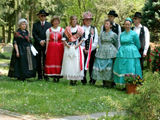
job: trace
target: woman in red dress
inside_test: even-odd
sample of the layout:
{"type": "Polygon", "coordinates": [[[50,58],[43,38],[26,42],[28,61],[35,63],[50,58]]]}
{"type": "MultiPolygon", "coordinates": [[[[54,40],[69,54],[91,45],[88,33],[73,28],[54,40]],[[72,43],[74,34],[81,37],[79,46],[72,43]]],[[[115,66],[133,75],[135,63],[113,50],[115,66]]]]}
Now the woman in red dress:
{"type": "Polygon", "coordinates": [[[59,17],[55,16],[53,16],[53,18],[51,20],[52,28],[51,26],[48,30],[47,28],[46,35],[46,55],[45,70],[45,74],[46,76],[50,76],[53,77],[53,82],[59,82],[60,75],[61,71],[63,55],[64,51],[64,46],[61,39],[62,39],[63,34],[64,30],[63,28],[59,27],[60,20],[59,17]]]}

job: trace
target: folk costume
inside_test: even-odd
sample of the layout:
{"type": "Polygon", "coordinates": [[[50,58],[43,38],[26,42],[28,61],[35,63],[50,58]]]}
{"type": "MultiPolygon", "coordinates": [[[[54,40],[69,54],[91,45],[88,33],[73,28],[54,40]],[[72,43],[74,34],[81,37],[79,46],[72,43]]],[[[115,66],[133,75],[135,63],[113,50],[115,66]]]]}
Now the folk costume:
{"type": "Polygon", "coordinates": [[[95,55],[96,58],[95,58],[92,74],[92,78],[96,80],[103,80],[104,85],[107,85],[104,82],[108,81],[108,84],[112,82],[113,80],[113,59],[116,58],[117,51],[118,47],[118,38],[117,34],[112,31],[110,31],[107,33],[104,31],[100,36],[101,44],[98,49],[98,50],[95,55]]]}
{"type": "MultiPolygon", "coordinates": [[[[91,84],[95,84],[95,80],[94,79],[93,80],[91,76],[93,68],[93,67],[95,56],[96,50],[98,43],[98,35],[97,28],[91,25],[87,27],[88,26],[84,25],[82,27],[84,31],[83,38],[84,36],[85,40],[82,44],[82,45],[84,49],[84,50],[88,50],[88,54],[87,55],[84,51],[84,56],[85,60],[84,65],[85,68],[84,73],[84,77],[82,81],[81,82],[85,85],[87,82],[86,76],[88,68],[89,68],[89,73],[90,79],[89,83],[91,84]]],[[[92,14],[88,11],[89,12],[85,12],[83,15],[83,20],[86,19],[93,19],[92,16],[92,14]]]]}
{"type": "MultiPolygon", "coordinates": [[[[131,30],[128,32],[125,31],[121,34],[120,39],[121,45],[118,51],[114,65],[113,69],[114,77],[114,82],[116,83],[116,87],[118,85],[123,85],[123,87],[125,87],[125,83],[124,78],[125,74],[136,74],[141,76],[142,78],[142,74],[140,62],[140,58],[141,56],[139,52],[140,47],[140,43],[139,38],[137,33],[132,30],[131,30]]],[[[133,21],[129,18],[125,19],[128,20],[133,21]]]]}
{"type": "MultiPolygon", "coordinates": [[[[116,33],[118,36],[118,49],[120,46],[120,38],[121,30],[121,26],[117,24],[114,22],[113,21],[112,30],[112,31],[116,33]]],[[[112,10],[108,13],[108,15],[112,15],[116,17],[118,17],[118,13],[117,15],[116,12],[112,10]]],[[[105,28],[103,24],[101,27],[101,29],[100,33],[104,33],[102,32],[105,31],[105,28]]]]}
{"type": "MultiPolygon", "coordinates": [[[[134,31],[138,34],[140,42],[141,48],[140,47],[139,51],[141,55],[140,62],[141,62],[141,66],[142,70],[144,69],[144,65],[142,64],[144,64],[144,60],[145,58],[143,56],[144,53],[146,56],[149,47],[150,37],[149,31],[147,27],[140,24],[137,28],[134,24],[134,27],[131,29],[134,31]]],[[[135,17],[141,18],[142,17],[141,14],[142,13],[136,12],[134,16],[135,17]]]]}
{"type": "MultiPolygon", "coordinates": [[[[33,29],[32,31],[33,37],[35,41],[34,45],[36,49],[38,52],[37,56],[36,57],[36,62],[38,77],[38,79],[42,79],[44,77],[46,79],[47,79],[46,75],[45,77],[44,74],[45,58],[46,56],[45,54],[46,46],[41,46],[40,44],[41,40],[45,40],[46,42],[46,30],[51,27],[51,24],[48,22],[45,21],[41,22],[43,21],[39,21],[33,24],[33,29]],[[42,61],[43,63],[40,62],[42,61]]],[[[50,15],[44,11],[46,10],[42,10],[36,15],[42,14],[46,14],[46,16],[50,15]]]]}
{"type": "Polygon", "coordinates": [[[84,63],[83,50],[81,46],[79,46],[76,50],[74,46],[78,44],[81,39],[82,41],[82,36],[84,32],[81,26],[77,25],[75,27],[71,27],[71,26],[66,27],[66,28],[64,32],[64,36],[63,36],[62,40],[66,40],[67,42],[70,46],[70,48],[69,48],[66,46],[65,45],[64,51],[62,67],[61,74],[62,75],[64,79],[71,80],[79,80],[83,79],[84,75],[84,63]]]}
{"type": "Polygon", "coordinates": [[[19,57],[16,56],[16,51],[14,47],[13,50],[11,59],[10,66],[8,74],[9,77],[13,77],[17,78],[25,80],[23,79],[27,78],[36,77],[36,59],[35,57],[37,53],[36,49],[31,44],[31,40],[29,36],[29,34],[27,30],[23,30],[19,29],[15,32],[14,36],[13,43],[14,44],[12,45],[17,44],[19,53],[19,57]]]}
{"type": "Polygon", "coordinates": [[[51,28],[47,29],[46,33],[47,39],[45,40],[49,40],[49,44],[48,45],[46,54],[45,69],[45,75],[48,76],[60,76],[61,72],[62,64],[63,55],[64,51],[64,46],[62,42],[62,38],[64,30],[63,28],[59,27],[56,29],[55,30],[52,26],[51,28]]]}

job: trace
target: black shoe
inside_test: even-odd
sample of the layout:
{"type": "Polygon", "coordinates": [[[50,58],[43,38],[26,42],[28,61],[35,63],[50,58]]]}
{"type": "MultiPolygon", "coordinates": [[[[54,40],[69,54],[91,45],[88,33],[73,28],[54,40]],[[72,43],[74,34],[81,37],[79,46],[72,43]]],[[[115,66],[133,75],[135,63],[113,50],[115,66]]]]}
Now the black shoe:
{"type": "Polygon", "coordinates": [[[95,85],[96,81],[97,80],[93,80],[92,78],[92,84],[95,85]]]}
{"type": "Polygon", "coordinates": [[[59,78],[58,77],[56,82],[58,83],[59,82],[59,78]]]}
{"type": "Polygon", "coordinates": [[[42,81],[42,76],[38,76],[37,82],[38,81],[42,81]]]}
{"type": "Polygon", "coordinates": [[[45,79],[45,81],[49,81],[49,78],[47,77],[43,79],[45,79]]]}
{"type": "Polygon", "coordinates": [[[126,91],[126,88],[123,88],[122,91],[126,91]]]}
{"type": "Polygon", "coordinates": [[[92,84],[92,80],[90,80],[89,82],[90,86],[92,84]]]}
{"type": "Polygon", "coordinates": [[[116,86],[115,82],[112,82],[111,86],[112,88],[115,87],[116,87],[116,86]]]}
{"type": "Polygon", "coordinates": [[[43,79],[39,78],[35,81],[43,81],[41,80],[43,79]]]}
{"type": "Polygon", "coordinates": [[[73,85],[76,85],[77,81],[75,79],[73,82],[73,85]]]}
{"type": "Polygon", "coordinates": [[[53,78],[53,82],[55,83],[56,82],[56,78],[53,78]]]}
{"type": "Polygon", "coordinates": [[[24,78],[19,79],[24,82],[26,79],[24,78]]]}
{"type": "Polygon", "coordinates": [[[73,82],[74,81],[70,80],[70,85],[73,86],[73,82]]]}
{"type": "Polygon", "coordinates": [[[86,77],[84,77],[82,81],[81,79],[81,83],[84,85],[86,85],[87,81],[86,77]]]}

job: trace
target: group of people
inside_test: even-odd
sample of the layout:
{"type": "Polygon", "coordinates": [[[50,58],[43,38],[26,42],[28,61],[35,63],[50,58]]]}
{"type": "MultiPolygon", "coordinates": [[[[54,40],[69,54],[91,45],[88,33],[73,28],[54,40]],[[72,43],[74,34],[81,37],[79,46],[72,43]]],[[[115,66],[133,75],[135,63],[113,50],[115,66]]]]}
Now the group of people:
{"type": "Polygon", "coordinates": [[[90,78],[89,83],[94,85],[97,80],[103,80],[103,86],[110,87],[117,85],[125,85],[124,76],[126,74],[136,74],[142,77],[143,63],[145,57],[149,46],[149,42],[150,36],[147,27],[141,25],[141,13],[136,12],[133,18],[134,26],[132,28],[132,18],[125,18],[124,25],[125,31],[121,34],[121,26],[115,23],[114,20],[119,15],[113,10],[108,13],[108,18],[101,27],[100,35],[98,38],[98,32],[96,27],[91,25],[93,18],[92,13],[88,11],[83,14],[83,26],[77,25],[77,17],[74,15],[70,17],[70,25],[64,29],[59,26],[60,20],[58,16],[53,16],[50,23],[44,20],[49,14],[45,10],[41,10],[37,15],[40,21],[33,24],[33,30],[34,46],[33,46],[27,30],[26,31],[27,21],[24,19],[20,19],[18,25],[19,23],[19,29],[15,33],[13,43],[14,48],[13,50],[8,77],[15,77],[21,80],[25,80],[27,78],[36,77],[36,70],[38,74],[38,81],[43,79],[47,80],[52,76],[54,82],[59,82],[59,79],[62,77],[70,81],[70,85],[76,85],[77,80],[81,80],[81,84],[85,85],[87,82],[86,74],[89,67],[89,74],[90,78]]]}

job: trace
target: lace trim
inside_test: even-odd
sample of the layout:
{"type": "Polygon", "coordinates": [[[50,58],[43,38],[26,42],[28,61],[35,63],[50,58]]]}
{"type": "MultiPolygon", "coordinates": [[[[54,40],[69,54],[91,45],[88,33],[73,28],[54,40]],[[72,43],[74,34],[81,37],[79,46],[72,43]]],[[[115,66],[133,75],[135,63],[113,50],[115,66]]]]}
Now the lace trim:
{"type": "Polygon", "coordinates": [[[55,65],[45,65],[45,67],[52,68],[52,67],[55,68],[61,68],[63,66],[55,65]]]}
{"type": "Polygon", "coordinates": [[[125,74],[135,75],[133,74],[135,73],[131,73],[119,74],[117,72],[113,71],[113,73],[119,77],[121,77],[125,76],[125,74]]]}
{"type": "Polygon", "coordinates": [[[105,69],[101,69],[97,67],[94,66],[93,69],[99,71],[111,70],[113,68],[111,67],[106,67],[105,69]]]}
{"type": "Polygon", "coordinates": [[[44,74],[47,76],[61,76],[63,75],[57,74],[44,74]]]}

